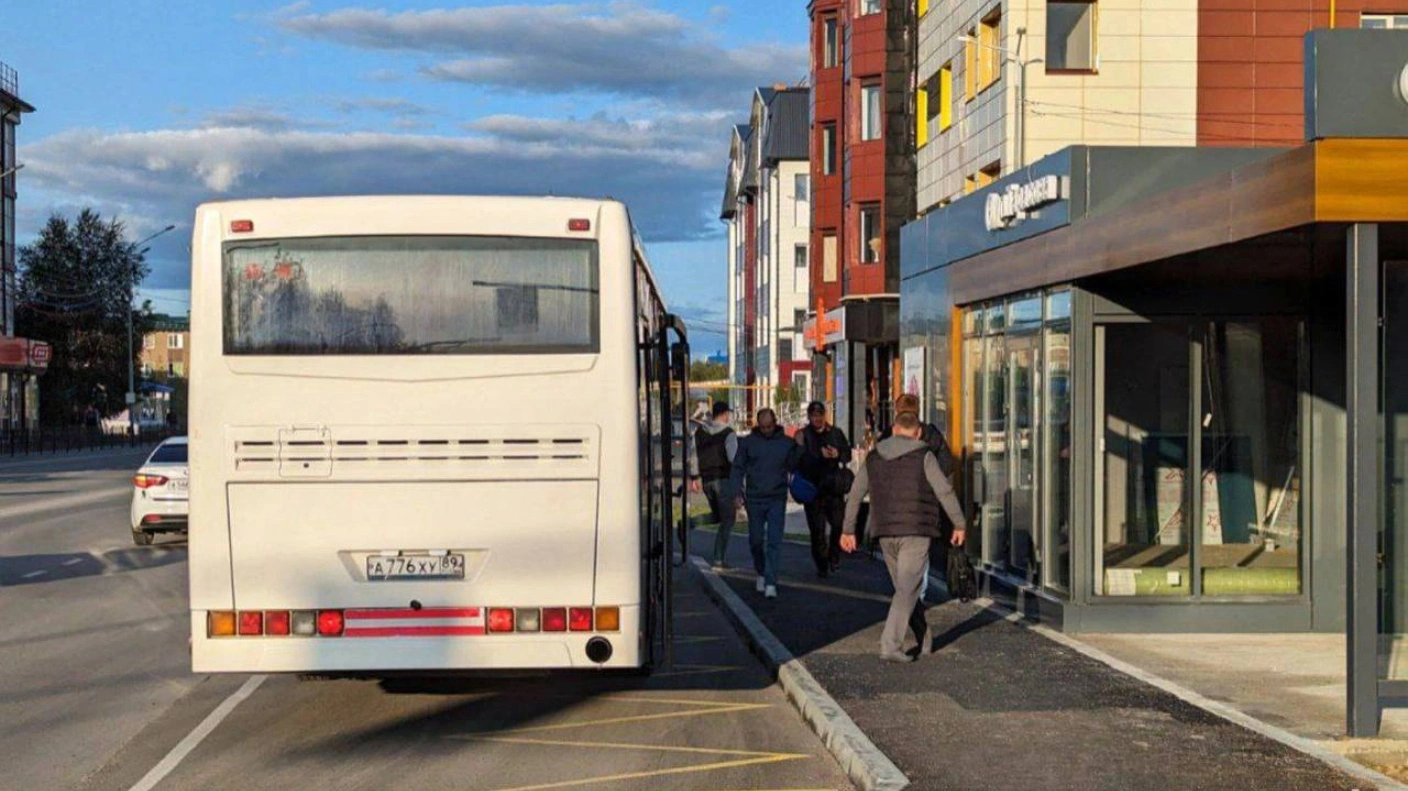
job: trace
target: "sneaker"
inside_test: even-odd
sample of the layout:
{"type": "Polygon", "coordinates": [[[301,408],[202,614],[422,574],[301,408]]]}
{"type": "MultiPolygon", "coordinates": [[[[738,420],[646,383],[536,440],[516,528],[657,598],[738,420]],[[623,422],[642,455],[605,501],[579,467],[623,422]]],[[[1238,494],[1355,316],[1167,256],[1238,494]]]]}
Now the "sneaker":
{"type": "Polygon", "coordinates": [[[765,585],[766,585],[764,577],[758,576],[755,582],[755,590],[759,593],[763,593],[765,590],[765,585]]]}
{"type": "Polygon", "coordinates": [[[776,586],[770,585],[766,585],[764,594],[766,599],[776,599],[778,595],[776,586]]]}
{"type": "Polygon", "coordinates": [[[895,652],[885,652],[880,654],[880,660],[885,662],[896,663],[911,663],[915,660],[911,655],[897,651],[895,652]]]}

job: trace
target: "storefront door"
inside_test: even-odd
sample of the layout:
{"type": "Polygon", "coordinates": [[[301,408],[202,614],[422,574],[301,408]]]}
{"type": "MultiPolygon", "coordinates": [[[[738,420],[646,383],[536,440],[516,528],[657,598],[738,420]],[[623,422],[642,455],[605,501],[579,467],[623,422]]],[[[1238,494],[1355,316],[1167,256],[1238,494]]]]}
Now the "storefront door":
{"type": "MultiPolygon", "coordinates": [[[[1038,453],[1040,388],[1039,379],[1039,331],[1009,334],[1007,341],[1007,369],[1011,408],[1007,413],[1006,442],[1008,449],[1008,506],[1005,510],[1008,555],[1005,559],[1010,569],[1032,581],[1038,580],[1039,544],[1036,462],[1038,453]]],[[[1038,302],[1038,323],[1040,318],[1038,302]]]]}

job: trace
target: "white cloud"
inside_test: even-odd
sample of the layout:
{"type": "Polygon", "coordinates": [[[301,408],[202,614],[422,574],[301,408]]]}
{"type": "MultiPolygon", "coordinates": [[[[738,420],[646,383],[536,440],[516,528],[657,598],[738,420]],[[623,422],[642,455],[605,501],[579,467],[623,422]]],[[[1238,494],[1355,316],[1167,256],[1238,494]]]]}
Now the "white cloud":
{"type": "Polygon", "coordinates": [[[805,46],[770,44],[728,47],[710,41],[698,21],[629,3],[563,5],[513,5],[403,12],[350,8],[323,13],[299,13],[282,15],[276,23],[288,33],[365,49],[429,54],[444,58],[421,71],[432,78],[538,93],[590,92],[688,102],[736,102],[754,85],[796,80],[808,70],[805,46]]]}

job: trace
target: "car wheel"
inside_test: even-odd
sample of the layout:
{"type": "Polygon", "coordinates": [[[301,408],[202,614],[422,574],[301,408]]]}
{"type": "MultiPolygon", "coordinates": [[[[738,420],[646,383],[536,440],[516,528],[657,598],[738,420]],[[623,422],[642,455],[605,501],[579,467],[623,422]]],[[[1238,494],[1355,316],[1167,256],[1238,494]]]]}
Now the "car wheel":
{"type": "Polygon", "coordinates": [[[139,530],[133,532],[133,539],[135,544],[139,546],[151,546],[154,542],[155,537],[153,533],[139,530]]]}

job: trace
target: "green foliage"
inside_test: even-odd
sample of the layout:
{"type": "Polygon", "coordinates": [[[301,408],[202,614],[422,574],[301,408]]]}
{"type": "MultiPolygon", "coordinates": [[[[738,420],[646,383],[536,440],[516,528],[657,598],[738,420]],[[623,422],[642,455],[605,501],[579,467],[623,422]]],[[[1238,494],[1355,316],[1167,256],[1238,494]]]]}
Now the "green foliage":
{"type": "Polygon", "coordinates": [[[726,364],[701,360],[695,360],[691,362],[690,375],[691,382],[709,382],[722,381],[728,379],[728,369],[726,364]]]}
{"type": "Polygon", "coordinates": [[[134,310],[130,296],[149,270],[141,253],[125,240],[125,226],[117,219],[106,220],[92,209],[85,209],[73,220],[53,214],[35,241],[19,250],[16,319],[17,335],[51,343],[53,354],[48,370],[40,378],[40,419],[43,426],[75,422],[90,403],[109,416],[124,409],[128,370],[128,318],[130,312],[135,340],[129,353],[134,365],[140,352],[140,340],[151,325],[150,304],[134,310]]]}
{"type": "Polygon", "coordinates": [[[797,385],[790,383],[780,384],[776,387],[774,400],[777,405],[782,406],[786,405],[797,406],[801,404],[803,400],[803,395],[800,389],[797,385]]]}

